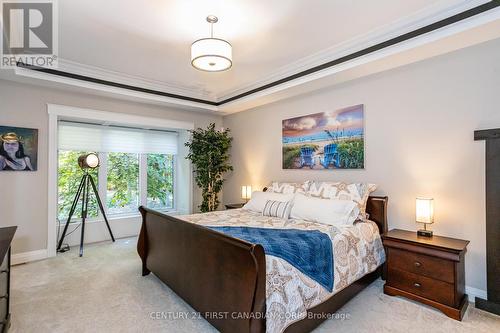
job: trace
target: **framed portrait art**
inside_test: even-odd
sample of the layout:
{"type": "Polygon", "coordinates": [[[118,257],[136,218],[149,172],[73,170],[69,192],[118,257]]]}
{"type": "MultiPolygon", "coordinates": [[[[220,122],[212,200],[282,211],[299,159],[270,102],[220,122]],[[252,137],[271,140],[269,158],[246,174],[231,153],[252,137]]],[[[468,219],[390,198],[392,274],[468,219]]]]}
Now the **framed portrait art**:
{"type": "Polygon", "coordinates": [[[18,127],[4,126],[0,126],[0,172],[5,171],[37,171],[38,139],[38,129],[22,128],[18,127]]]}

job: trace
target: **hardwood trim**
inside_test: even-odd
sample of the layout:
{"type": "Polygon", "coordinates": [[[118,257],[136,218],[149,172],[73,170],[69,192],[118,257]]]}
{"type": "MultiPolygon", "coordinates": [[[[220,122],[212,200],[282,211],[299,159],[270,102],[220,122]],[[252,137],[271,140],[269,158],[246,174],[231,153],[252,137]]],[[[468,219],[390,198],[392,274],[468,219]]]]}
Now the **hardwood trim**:
{"type": "Polygon", "coordinates": [[[9,330],[11,326],[11,315],[12,314],[8,313],[6,319],[2,322],[3,326],[2,333],[7,333],[9,330]]]}
{"type": "Polygon", "coordinates": [[[486,161],[485,165],[486,183],[486,239],[487,283],[487,300],[476,297],[476,307],[480,309],[500,315],[500,285],[498,282],[498,276],[500,276],[500,266],[497,264],[500,259],[500,244],[497,242],[500,237],[500,207],[498,204],[500,198],[500,128],[495,129],[479,130],[474,132],[474,140],[486,140],[486,161]]]}
{"type": "Polygon", "coordinates": [[[500,128],[496,128],[498,129],[478,130],[474,131],[474,140],[476,141],[483,140],[500,139],[500,128]]]}
{"type": "Polygon", "coordinates": [[[462,300],[458,309],[439,303],[434,301],[411,293],[389,286],[386,283],[384,286],[384,293],[391,296],[402,296],[422,303],[433,307],[443,312],[447,316],[457,320],[461,321],[466,310],[468,305],[468,298],[466,294],[462,300]]]}
{"type": "Polygon", "coordinates": [[[499,281],[500,271],[500,267],[499,263],[500,257],[500,246],[499,242],[500,236],[500,147],[500,140],[486,140],[486,227],[487,279],[488,301],[496,303],[500,305],[500,285],[499,281]]]}
{"type": "Polygon", "coordinates": [[[500,315],[500,304],[492,302],[489,301],[478,297],[476,297],[475,300],[475,307],[479,309],[487,311],[495,314],[500,315]]]}
{"type": "Polygon", "coordinates": [[[74,79],[145,93],[198,103],[214,106],[219,106],[242,98],[250,95],[308,75],[352,60],[380,50],[442,28],[488,11],[500,6],[500,1],[494,0],[433,23],[396,37],[361,50],[300,72],[247,91],[237,95],[230,97],[218,102],[155,90],[120,83],[72,73],[30,65],[19,62],[17,64],[18,67],[63,77],[74,79]]]}

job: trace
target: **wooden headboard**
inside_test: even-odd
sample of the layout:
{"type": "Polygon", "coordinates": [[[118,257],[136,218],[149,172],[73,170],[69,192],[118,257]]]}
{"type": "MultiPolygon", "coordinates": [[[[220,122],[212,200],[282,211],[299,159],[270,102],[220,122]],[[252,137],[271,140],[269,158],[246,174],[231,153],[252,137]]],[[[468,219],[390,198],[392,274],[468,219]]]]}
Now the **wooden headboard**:
{"type": "Polygon", "coordinates": [[[366,211],[369,215],[369,219],[377,224],[381,235],[388,231],[387,220],[387,212],[388,196],[369,196],[367,203],[366,211]]]}
{"type": "MultiPolygon", "coordinates": [[[[388,231],[387,220],[387,212],[388,196],[369,196],[367,203],[366,211],[369,215],[369,219],[377,224],[379,231],[381,235],[388,231]]],[[[263,192],[267,191],[267,187],[263,187],[263,192]]]]}

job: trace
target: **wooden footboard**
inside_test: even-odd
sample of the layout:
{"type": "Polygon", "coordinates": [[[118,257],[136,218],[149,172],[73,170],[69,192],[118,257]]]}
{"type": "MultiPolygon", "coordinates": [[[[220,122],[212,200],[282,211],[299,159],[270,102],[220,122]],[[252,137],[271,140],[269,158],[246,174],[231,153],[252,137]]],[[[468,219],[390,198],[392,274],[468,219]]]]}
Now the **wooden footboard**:
{"type": "Polygon", "coordinates": [[[143,220],[138,242],[138,253],[142,260],[142,274],[146,275],[152,272],[219,330],[223,332],[265,332],[265,297],[266,277],[265,254],[262,246],[253,244],[230,237],[201,226],[172,217],[141,206],[140,210],[143,220]]]}

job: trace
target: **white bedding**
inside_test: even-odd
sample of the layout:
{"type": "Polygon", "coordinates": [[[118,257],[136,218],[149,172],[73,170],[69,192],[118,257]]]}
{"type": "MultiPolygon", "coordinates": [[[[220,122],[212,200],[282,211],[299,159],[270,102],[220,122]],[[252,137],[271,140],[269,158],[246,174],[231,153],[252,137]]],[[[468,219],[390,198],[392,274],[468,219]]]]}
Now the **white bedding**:
{"type": "Polygon", "coordinates": [[[301,319],[307,315],[307,310],[323,302],[368,273],[372,272],[385,261],[385,255],[377,225],[373,222],[356,222],[351,226],[334,226],[301,220],[283,220],[278,218],[263,216],[259,213],[243,209],[236,209],[200,214],[179,216],[180,219],[205,226],[238,226],[310,230],[318,230],[328,235],[332,241],[334,264],[334,286],[331,292],[298,270],[286,261],[274,256],[266,255],[266,333],[281,333],[292,323],[301,319]]]}

